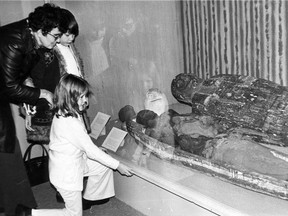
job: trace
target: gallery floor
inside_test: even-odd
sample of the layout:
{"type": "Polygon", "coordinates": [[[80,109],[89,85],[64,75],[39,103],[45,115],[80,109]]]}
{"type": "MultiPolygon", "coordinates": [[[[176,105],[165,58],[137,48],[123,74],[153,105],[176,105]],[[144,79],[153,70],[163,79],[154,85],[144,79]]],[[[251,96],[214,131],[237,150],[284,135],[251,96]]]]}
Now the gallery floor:
{"type": "MultiPolygon", "coordinates": [[[[109,202],[105,204],[91,207],[91,209],[87,210],[84,211],[83,216],[99,216],[97,215],[106,216],[146,216],[131,207],[122,202],[116,198],[111,198],[109,202]]],[[[33,191],[37,202],[38,204],[38,208],[42,209],[43,208],[61,208],[65,205],[63,204],[57,203],[54,189],[52,189],[49,183],[46,183],[36,186],[33,187],[33,191]]],[[[0,216],[4,216],[4,214],[0,212],[0,216]]]]}

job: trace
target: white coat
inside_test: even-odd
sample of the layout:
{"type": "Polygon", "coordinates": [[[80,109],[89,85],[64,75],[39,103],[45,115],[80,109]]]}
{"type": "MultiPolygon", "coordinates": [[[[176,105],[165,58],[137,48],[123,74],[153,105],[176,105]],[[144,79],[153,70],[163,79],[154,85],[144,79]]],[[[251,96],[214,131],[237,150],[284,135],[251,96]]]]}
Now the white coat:
{"type": "Polygon", "coordinates": [[[88,170],[87,161],[92,160],[96,161],[101,164],[115,170],[119,166],[119,162],[104,152],[95,145],[86,131],[84,124],[79,118],[71,117],[58,117],[54,116],[50,134],[49,155],[49,175],[51,183],[55,186],[66,190],[77,191],[83,191],[83,178],[88,170]]]}

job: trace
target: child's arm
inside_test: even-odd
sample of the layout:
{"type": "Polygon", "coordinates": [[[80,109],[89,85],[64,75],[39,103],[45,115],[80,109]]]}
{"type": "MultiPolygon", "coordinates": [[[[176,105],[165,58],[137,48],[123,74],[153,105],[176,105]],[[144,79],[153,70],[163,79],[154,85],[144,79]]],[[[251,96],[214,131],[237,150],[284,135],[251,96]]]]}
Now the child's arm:
{"type": "Polygon", "coordinates": [[[56,119],[54,123],[54,132],[55,134],[51,133],[50,136],[58,136],[58,133],[73,145],[77,148],[85,152],[88,158],[96,161],[110,168],[115,170],[120,169],[119,172],[128,173],[126,166],[119,166],[120,162],[109,155],[103,151],[93,143],[90,137],[87,133],[84,125],[79,119],[72,117],[59,117],[59,119],[56,119]]]}

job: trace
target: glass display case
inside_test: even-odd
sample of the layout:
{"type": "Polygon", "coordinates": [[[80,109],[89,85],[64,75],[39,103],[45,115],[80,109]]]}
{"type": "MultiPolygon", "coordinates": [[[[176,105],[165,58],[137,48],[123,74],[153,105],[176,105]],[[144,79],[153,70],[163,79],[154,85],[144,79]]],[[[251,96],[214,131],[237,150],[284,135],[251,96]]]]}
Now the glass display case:
{"type": "MultiPolygon", "coordinates": [[[[207,173],[185,166],[180,162],[176,160],[166,160],[154,154],[138,142],[131,136],[128,133],[123,143],[116,152],[108,151],[109,154],[132,168],[135,174],[133,177],[129,178],[122,176],[115,172],[115,179],[116,197],[147,215],[190,215],[191,211],[196,215],[286,215],[288,211],[287,201],[243,188],[229,182],[207,173]]],[[[107,134],[114,127],[121,128],[122,123],[118,120],[111,120],[106,127],[107,134]]],[[[185,113],[191,108],[180,105],[180,112],[185,113]]],[[[101,145],[106,136],[100,136],[95,143],[101,145]]],[[[172,107],[179,110],[179,105],[172,107]]]]}

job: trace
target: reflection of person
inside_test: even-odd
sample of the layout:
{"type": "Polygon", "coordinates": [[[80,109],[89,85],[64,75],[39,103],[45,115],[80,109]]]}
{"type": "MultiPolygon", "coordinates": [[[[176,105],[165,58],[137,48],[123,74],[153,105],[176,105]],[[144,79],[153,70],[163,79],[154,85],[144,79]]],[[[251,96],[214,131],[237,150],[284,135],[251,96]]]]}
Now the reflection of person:
{"type": "Polygon", "coordinates": [[[144,108],[142,102],[144,99],[146,91],[150,88],[154,87],[157,82],[156,78],[158,73],[156,64],[157,46],[155,43],[157,37],[151,28],[149,24],[145,25],[147,20],[142,19],[140,14],[137,14],[137,17],[132,15],[128,15],[121,21],[118,32],[112,36],[109,42],[109,47],[111,63],[111,70],[114,77],[118,80],[119,86],[118,94],[122,99],[120,103],[121,105],[130,104],[134,106],[135,110],[139,110],[144,108]],[[123,98],[123,95],[130,95],[130,97],[123,98]],[[127,78],[125,80],[121,77],[127,78]],[[147,85],[151,85],[148,88],[147,85]]]}
{"type": "Polygon", "coordinates": [[[104,48],[105,46],[105,44],[103,44],[106,39],[105,38],[106,32],[106,28],[103,23],[103,25],[99,26],[98,25],[99,29],[93,31],[94,35],[89,37],[90,41],[89,47],[90,49],[92,58],[92,64],[93,76],[95,77],[97,76],[109,68],[109,64],[106,52],[104,48]]]}
{"type": "MultiPolygon", "coordinates": [[[[89,29],[89,33],[84,35],[85,39],[83,44],[87,53],[90,58],[89,59],[85,58],[86,60],[85,64],[86,69],[88,69],[86,74],[87,78],[92,82],[90,83],[96,83],[95,87],[102,76],[106,76],[110,72],[109,67],[110,67],[109,50],[108,46],[111,35],[111,29],[104,19],[100,18],[91,25],[85,27],[89,29]]],[[[100,14],[99,16],[101,17],[105,16],[100,14]]],[[[108,80],[105,77],[104,79],[108,80]]]]}
{"type": "MultiPolygon", "coordinates": [[[[121,64],[127,62],[131,63],[136,63],[138,58],[136,51],[139,46],[139,44],[143,38],[143,37],[140,38],[134,37],[136,28],[136,22],[131,18],[127,18],[124,23],[122,28],[119,29],[119,32],[110,39],[109,44],[110,53],[112,61],[116,64],[121,64]]],[[[141,50],[138,51],[141,52],[141,50]]]]}
{"type": "Polygon", "coordinates": [[[52,124],[50,137],[49,152],[49,177],[52,184],[57,188],[64,200],[65,204],[65,209],[32,209],[32,215],[49,215],[53,216],[57,215],[76,216],[82,215],[82,200],[83,180],[84,176],[88,176],[86,187],[83,196],[85,200],[89,200],[91,205],[93,205],[93,201],[106,199],[115,195],[113,179],[113,173],[112,169],[117,170],[123,175],[132,176],[131,169],[127,167],[107,154],[95,145],[87,133],[83,122],[80,117],[80,113],[88,107],[88,97],[91,93],[89,85],[84,79],[71,74],[67,74],[62,77],[55,90],[53,102],[54,102],[53,109],[55,113],[52,124]]]}
{"type": "MultiPolygon", "coordinates": [[[[36,66],[31,73],[32,83],[37,87],[46,89],[54,93],[55,88],[59,81],[61,76],[67,73],[74,74],[81,77],[84,77],[83,66],[82,61],[74,44],[74,39],[78,36],[79,32],[78,24],[73,14],[69,11],[65,9],[61,9],[61,26],[63,30],[64,34],[61,36],[60,41],[54,48],[53,50],[48,50],[43,48],[38,50],[40,57],[40,61],[36,66]]],[[[48,103],[44,100],[39,100],[36,105],[36,111],[31,120],[31,115],[26,115],[26,124],[27,130],[30,130],[28,140],[33,136],[41,136],[41,140],[37,138],[37,142],[49,143],[49,134],[53,116],[48,103]],[[39,133],[45,129],[46,133],[39,133]],[[33,126],[31,128],[31,122],[33,126]],[[45,134],[44,136],[41,134],[45,134]]]]}
{"type": "Polygon", "coordinates": [[[139,62],[135,66],[131,67],[131,73],[132,74],[127,77],[128,83],[124,86],[126,86],[126,90],[125,95],[130,95],[132,96],[126,98],[126,101],[123,101],[123,103],[126,102],[126,104],[132,104],[136,111],[139,111],[145,108],[143,102],[149,89],[154,88],[156,88],[158,83],[160,83],[159,76],[159,71],[158,71],[154,62],[150,61],[143,60],[139,62]]]}
{"type": "Polygon", "coordinates": [[[6,215],[14,215],[17,204],[22,204],[29,207],[35,207],[36,205],[25,170],[17,138],[16,139],[15,127],[9,103],[20,103],[24,102],[30,104],[35,104],[42,97],[52,104],[52,93],[43,89],[29,87],[22,84],[23,80],[27,77],[33,67],[38,62],[38,57],[36,51],[39,47],[45,47],[49,49],[53,48],[59,40],[61,33],[59,26],[59,8],[50,4],[46,4],[36,8],[33,12],[29,14],[29,18],[0,27],[0,171],[1,175],[0,182],[0,207],[4,209],[6,215]]]}
{"type": "Polygon", "coordinates": [[[119,64],[127,62],[132,65],[136,64],[143,59],[147,59],[149,61],[156,61],[156,52],[157,44],[155,44],[155,40],[156,35],[150,27],[150,25],[144,25],[144,20],[138,19],[131,16],[127,16],[123,21],[121,25],[117,34],[112,37],[109,43],[109,47],[112,61],[116,61],[119,64]]]}

